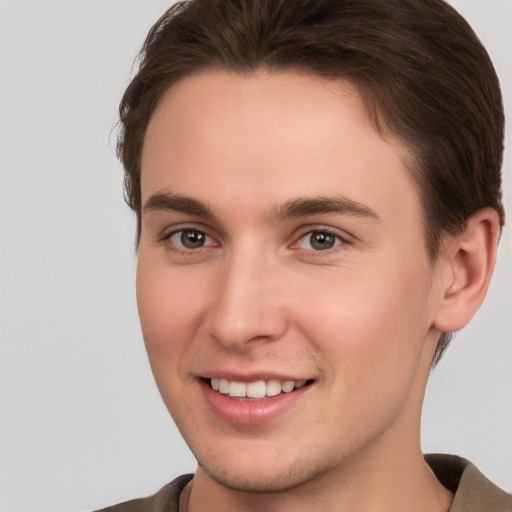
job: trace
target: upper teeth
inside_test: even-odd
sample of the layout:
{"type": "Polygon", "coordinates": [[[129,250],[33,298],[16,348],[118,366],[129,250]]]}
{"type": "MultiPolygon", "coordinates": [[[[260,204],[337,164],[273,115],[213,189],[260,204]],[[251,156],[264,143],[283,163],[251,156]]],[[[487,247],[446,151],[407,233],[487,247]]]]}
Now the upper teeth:
{"type": "Polygon", "coordinates": [[[290,392],[294,389],[303,387],[307,381],[303,380],[299,381],[262,380],[246,383],[223,379],[211,378],[211,387],[223,394],[226,394],[232,397],[237,397],[242,398],[246,397],[253,398],[259,398],[276,396],[282,392],[290,392]]]}

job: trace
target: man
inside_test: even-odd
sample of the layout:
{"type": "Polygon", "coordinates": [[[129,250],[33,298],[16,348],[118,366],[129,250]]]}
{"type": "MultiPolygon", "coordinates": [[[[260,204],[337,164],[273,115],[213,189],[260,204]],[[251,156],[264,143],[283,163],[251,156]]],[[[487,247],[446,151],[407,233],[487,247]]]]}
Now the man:
{"type": "Polygon", "coordinates": [[[152,497],[115,506],[107,510],[190,511],[272,510],[435,511],[512,510],[512,498],[484,478],[467,460],[446,456],[422,457],[419,437],[421,408],[429,371],[442,355],[452,334],[467,324],[484,299],[493,270],[503,217],[500,172],[503,145],[503,112],[498,82],[487,54],[464,20],[440,0],[194,0],[172,7],[151,30],[143,48],[139,70],[122,99],[119,153],[126,171],[127,198],[138,219],[137,298],[146,347],[159,390],[175,422],[199,463],[195,476],[181,476],[152,497]]]}

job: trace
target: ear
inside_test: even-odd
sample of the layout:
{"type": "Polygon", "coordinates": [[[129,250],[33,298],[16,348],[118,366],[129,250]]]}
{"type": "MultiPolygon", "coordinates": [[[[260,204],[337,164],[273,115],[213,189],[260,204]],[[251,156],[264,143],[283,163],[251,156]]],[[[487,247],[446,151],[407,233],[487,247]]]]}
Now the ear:
{"type": "Polygon", "coordinates": [[[486,208],[479,211],[468,220],[466,227],[461,234],[447,238],[438,264],[443,267],[440,272],[441,280],[440,298],[434,322],[435,327],[444,332],[452,332],[462,329],[474,315],[483,301],[487,292],[496,261],[496,255],[500,232],[500,225],[498,213],[493,208],[486,208]]]}

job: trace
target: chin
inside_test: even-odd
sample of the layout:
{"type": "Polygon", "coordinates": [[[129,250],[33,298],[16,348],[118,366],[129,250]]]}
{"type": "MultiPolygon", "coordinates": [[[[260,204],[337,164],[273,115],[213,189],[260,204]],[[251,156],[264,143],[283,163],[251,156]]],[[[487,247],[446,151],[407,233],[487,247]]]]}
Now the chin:
{"type": "Polygon", "coordinates": [[[264,464],[251,461],[238,461],[232,464],[227,468],[224,461],[216,467],[216,464],[205,464],[199,459],[199,465],[210,478],[222,486],[238,492],[261,493],[272,493],[285,492],[317,480],[330,471],[332,467],[327,460],[313,460],[308,461],[296,460],[284,464],[274,461],[264,464]]]}

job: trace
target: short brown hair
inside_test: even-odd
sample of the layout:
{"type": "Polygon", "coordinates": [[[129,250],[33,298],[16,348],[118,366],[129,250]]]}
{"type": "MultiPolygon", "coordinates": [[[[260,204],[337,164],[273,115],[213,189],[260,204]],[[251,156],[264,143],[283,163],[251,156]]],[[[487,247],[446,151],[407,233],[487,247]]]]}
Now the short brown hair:
{"type": "MultiPolygon", "coordinates": [[[[182,78],[207,69],[227,70],[247,75],[262,67],[269,70],[293,70],[330,78],[346,78],[356,85],[364,100],[370,117],[379,131],[389,130],[407,144],[415,158],[410,170],[421,194],[427,250],[432,261],[436,259],[443,234],[460,232],[469,217],[484,207],[493,207],[504,223],[504,212],[501,200],[501,171],[504,130],[504,117],[499,82],[487,52],[465,20],[443,0],[187,0],[173,5],[150,30],[139,56],[139,69],[121,100],[118,155],[125,168],[125,194],[128,204],[137,214],[139,236],[141,207],[140,162],[146,128],[157,103],[168,88],[182,78]]],[[[449,341],[449,334],[442,334],[433,364],[438,361],[449,341]]]]}

